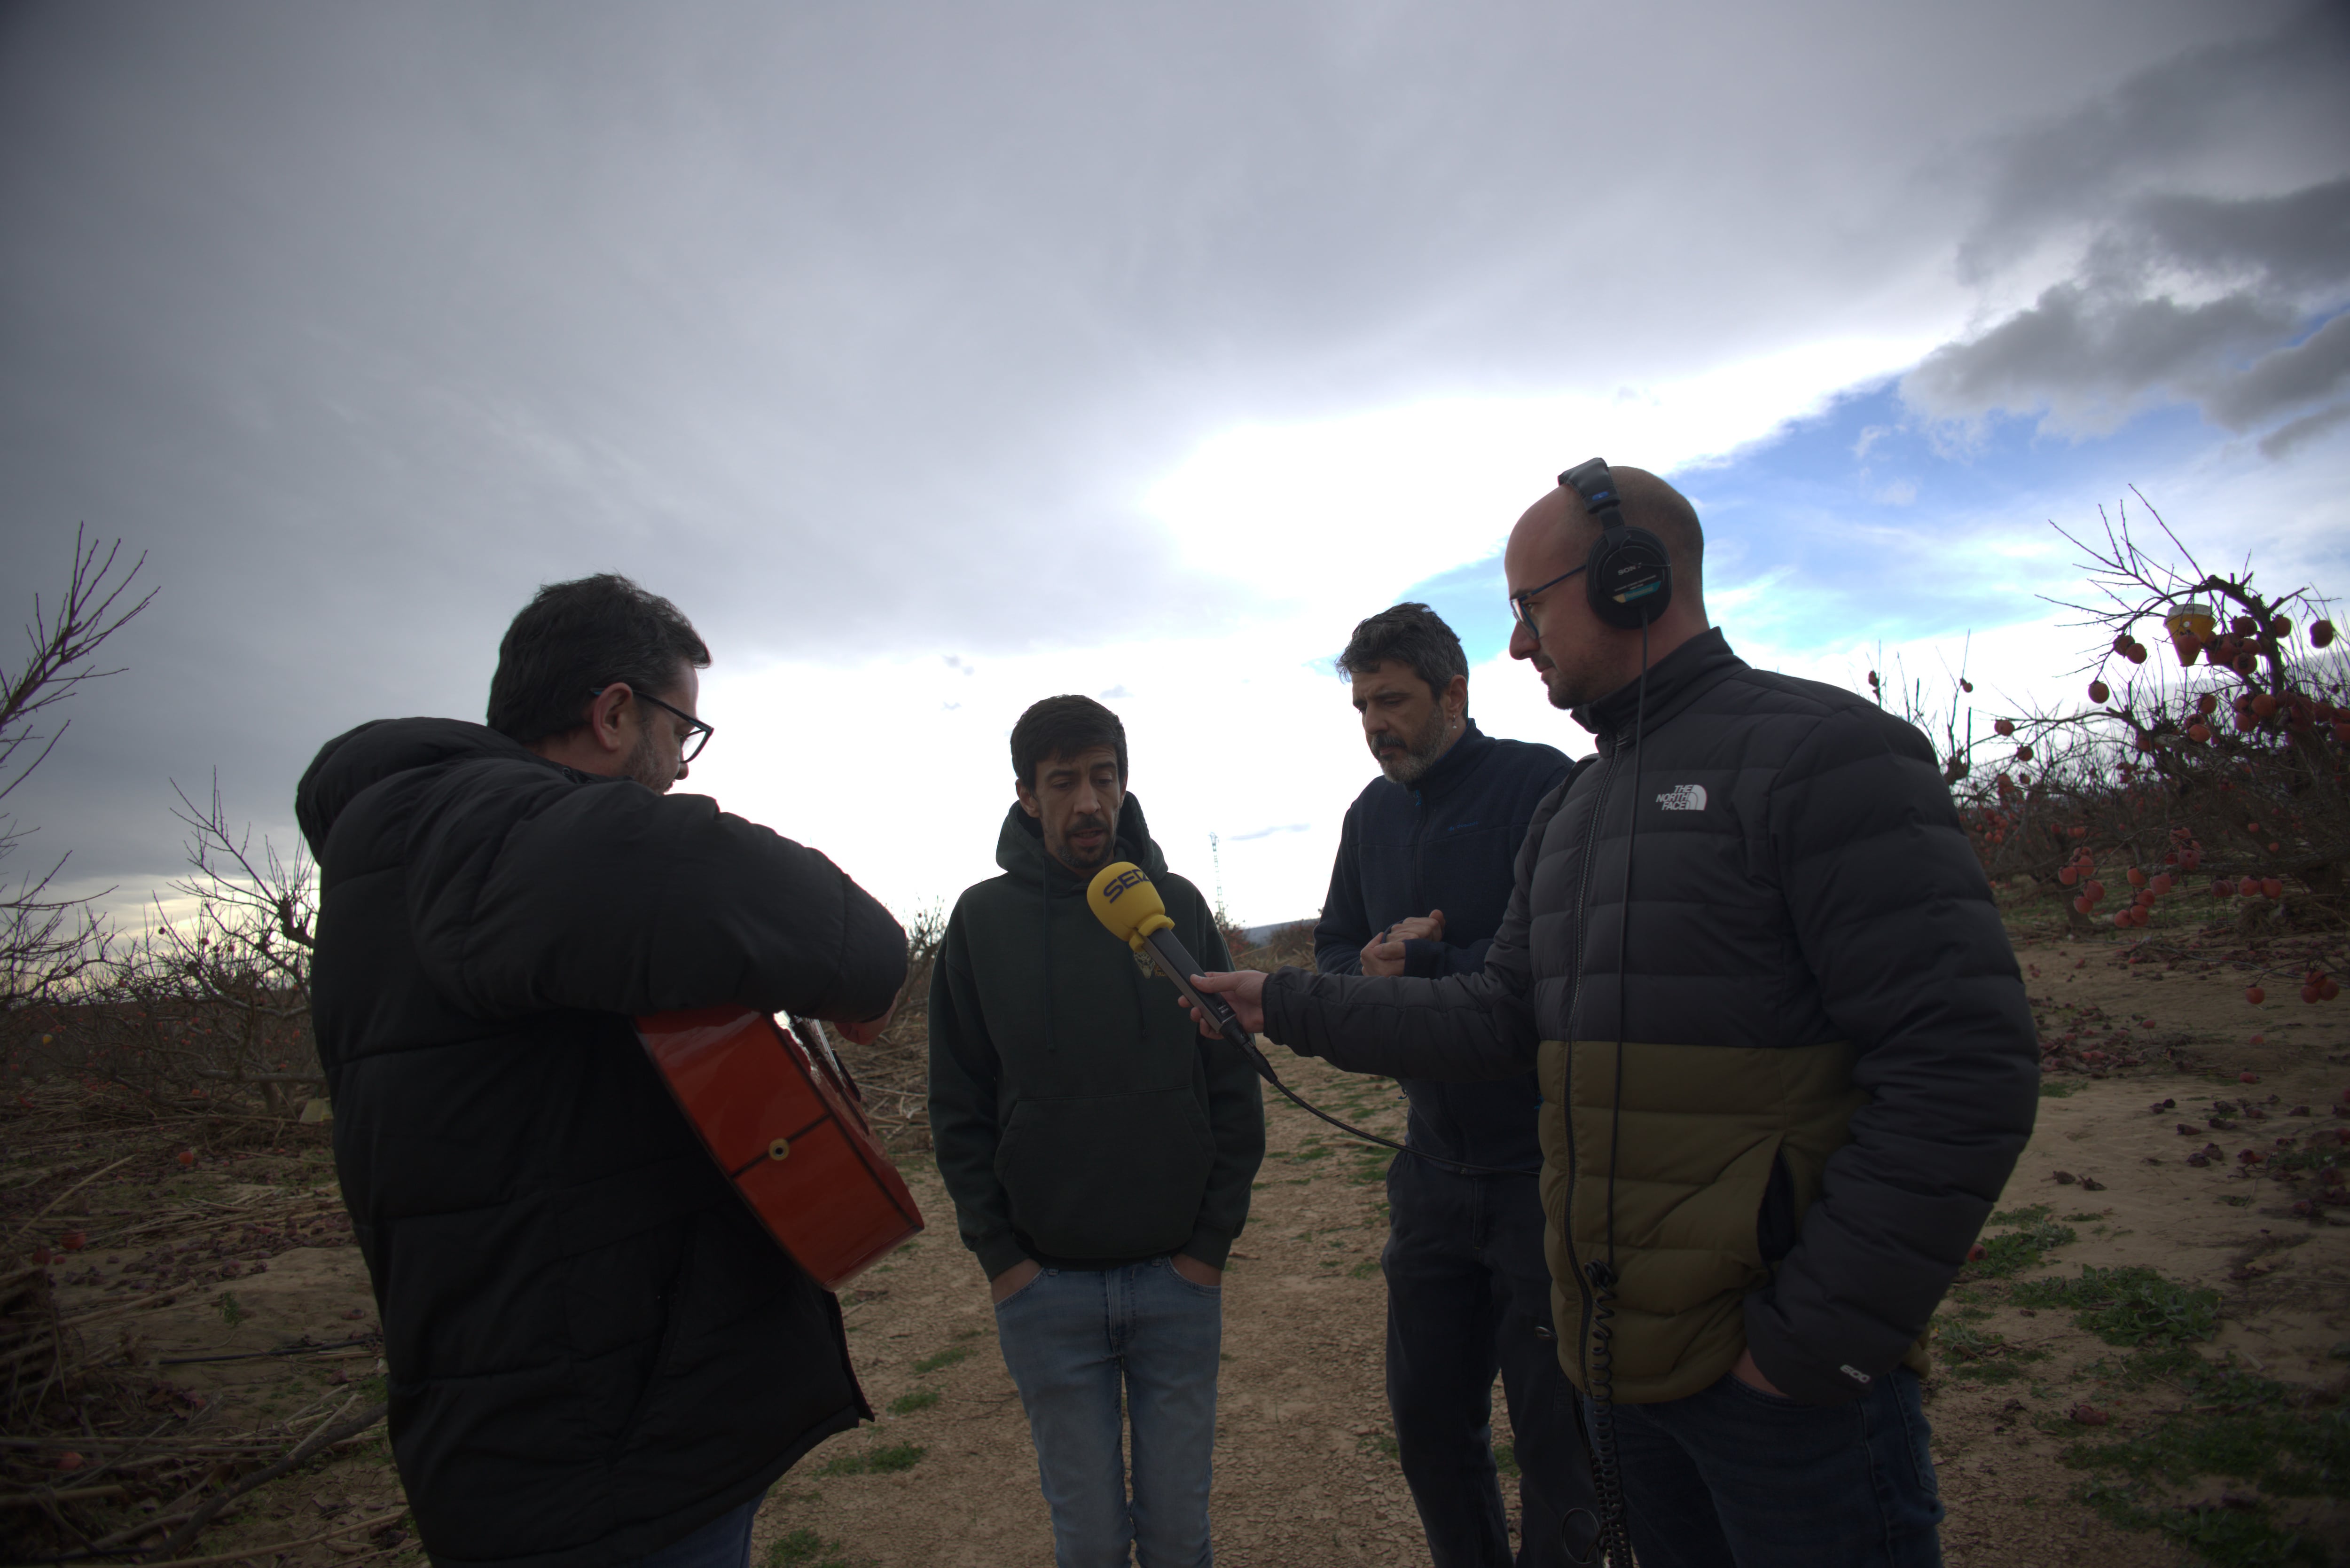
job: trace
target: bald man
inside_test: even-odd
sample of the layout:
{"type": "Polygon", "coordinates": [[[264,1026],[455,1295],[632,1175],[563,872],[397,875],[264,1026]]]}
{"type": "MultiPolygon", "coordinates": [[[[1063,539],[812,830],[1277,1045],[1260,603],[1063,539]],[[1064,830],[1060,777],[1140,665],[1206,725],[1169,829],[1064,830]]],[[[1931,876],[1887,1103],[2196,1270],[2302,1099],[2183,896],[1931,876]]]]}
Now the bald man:
{"type": "Polygon", "coordinates": [[[1654,475],[1595,461],[1573,470],[1519,519],[1504,559],[1515,623],[1511,646],[1598,745],[1536,813],[1517,861],[1513,898],[1481,974],[1425,979],[1248,973],[1206,977],[1253,1030],[1351,1071],[1460,1082],[1505,1078],[1535,1064],[1543,1096],[1544,1199],[1561,1360],[1591,1426],[1602,1515],[1569,1521],[1570,1552],[1601,1551],[1619,1568],[1723,1564],[1938,1564],[1939,1504],[1918,1388],[1928,1322],[2005,1182],[2034,1119],[2037,1069],[2033,1023],[2012,949],[1924,736],[1850,691],[1749,668],[1704,614],[1701,527],[1687,499],[1654,475]]]}

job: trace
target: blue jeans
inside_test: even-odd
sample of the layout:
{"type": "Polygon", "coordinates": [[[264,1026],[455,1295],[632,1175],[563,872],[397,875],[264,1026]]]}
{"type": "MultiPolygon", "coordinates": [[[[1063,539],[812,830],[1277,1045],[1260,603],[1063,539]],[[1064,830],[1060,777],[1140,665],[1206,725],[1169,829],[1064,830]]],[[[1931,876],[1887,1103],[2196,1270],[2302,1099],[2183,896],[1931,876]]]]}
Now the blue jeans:
{"type": "Polygon", "coordinates": [[[1208,1511],[1221,1344],[1221,1291],[1187,1281],[1164,1258],[1102,1271],[1048,1268],[995,1308],[1001,1347],[1027,1416],[1054,1529],[1055,1568],[1123,1568],[1138,1552],[1141,1568],[1202,1568],[1212,1562],[1208,1511]],[[1132,1437],[1131,1500],[1122,1449],[1121,1393],[1132,1437]]]}
{"type": "Polygon", "coordinates": [[[749,1559],[753,1522],[764,1500],[764,1493],[674,1543],[636,1560],[629,1568],[746,1568],[749,1559]]]}
{"type": "Polygon", "coordinates": [[[1877,1378],[1858,1400],[1833,1407],[1810,1407],[1761,1392],[1729,1376],[1694,1397],[1661,1404],[1613,1407],[1633,1549],[1642,1568],[1934,1568],[1940,1564],[1938,1529],[1942,1514],[1916,1375],[1898,1367],[1877,1378]]]}
{"type": "Polygon", "coordinates": [[[1543,1249],[1544,1218],[1534,1178],[1465,1176],[1407,1156],[1393,1162],[1388,1179],[1391,1229],[1381,1260],[1388,1288],[1387,1395],[1396,1428],[1400,1465],[1418,1511],[1434,1568],[1512,1568],[1505,1516],[1492,1447],[1492,1389],[1498,1371],[1511,1414],[1523,1517],[1517,1568],[1563,1568],[1559,1532],[1568,1512],[1593,1507],[1590,1472],[1572,1387],[1560,1366],[1551,1316],[1551,1283],[1543,1249]]]}

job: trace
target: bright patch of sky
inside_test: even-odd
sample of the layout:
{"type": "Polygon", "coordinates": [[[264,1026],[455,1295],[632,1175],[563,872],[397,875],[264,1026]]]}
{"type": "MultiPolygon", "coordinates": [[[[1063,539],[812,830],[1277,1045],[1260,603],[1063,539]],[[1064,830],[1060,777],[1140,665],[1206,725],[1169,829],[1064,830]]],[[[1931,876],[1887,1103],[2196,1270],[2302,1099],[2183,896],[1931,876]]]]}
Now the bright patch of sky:
{"type": "Polygon", "coordinates": [[[907,660],[843,671],[783,665],[754,674],[713,670],[704,711],[774,711],[820,692],[826,753],[795,762],[780,736],[731,732],[692,784],[768,821],[838,824],[825,846],[901,909],[941,898],[992,872],[993,835],[1012,795],[1003,737],[1026,703],[1060,691],[1101,695],[1129,727],[1136,791],[1171,863],[1251,925],[1317,911],[1345,808],[1375,774],[1331,659],[1356,619],[1402,597],[1428,601],[1461,633],[1471,663],[1471,711],[1487,732],[1587,752],[1589,736],[1548,703],[1529,668],[1507,658],[1508,614],[1497,543],[1550,473],[1594,452],[1628,461],[1659,448],[1691,455],[1670,470],[1708,525],[1708,608],[1751,663],[1863,691],[1869,670],[1908,682],[1932,713],[1947,711],[1962,666],[1975,682],[1976,732],[2002,713],[2080,701],[2094,639],[2047,600],[2080,597],[2078,554],[2050,524],[2094,535],[2099,510],[2149,524],[2133,483],[2208,565],[2255,556],[2269,584],[2341,581],[2350,551],[2329,488],[2350,441],[2339,439],[2278,463],[2176,406],[2142,414],[2110,434],[2076,440],[2040,433],[2030,418],[1997,417],[1969,431],[1920,418],[1888,379],[1815,398],[1773,430],[1762,400],[1721,411],[1742,376],[1598,410],[1553,399],[1396,410],[1289,431],[1249,430],[1211,448],[1151,493],[1154,507],[1198,509],[1182,529],[1220,528],[1209,564],[1284,584],[1284,608],[1247,631],[986,659],[907,660]],[[1247,510],[1247,525],[1220,521],[1220,498],[1244,511],[1253,484],[1295,503],[1247,510]],[[892,758],[887,765],[837,771],[825,754],[892,758]],[[1493,552],[1413,580],[1413,571],[1482,546],[1493,552]],[[1675,396],[1694,405],[1689,434],[1670,424],[1675,396]],[[929,713],[910,745],[906,715],[929,713]],[[1612,419],[1607,446],[1584,437],[1612,419]],[[1393,493],[1360,475],[1391,475],[1393,493]]]}

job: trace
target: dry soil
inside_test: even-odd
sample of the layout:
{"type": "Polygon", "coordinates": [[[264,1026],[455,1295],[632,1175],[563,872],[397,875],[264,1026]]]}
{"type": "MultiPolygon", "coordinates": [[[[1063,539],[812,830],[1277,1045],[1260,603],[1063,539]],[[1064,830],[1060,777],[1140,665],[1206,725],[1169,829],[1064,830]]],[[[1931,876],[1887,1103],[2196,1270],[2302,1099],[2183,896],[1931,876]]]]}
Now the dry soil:
{"type": "MultiPolygon", "coordinates": [[[[2222,947],[2137,955],[2095,938],[2022,949],[2045,1038],[2073,1033],[2071,1068],[2050,1075],[2037,1129],[2001,1202],[2010,1213],[2040,1204],[2075,1235],[2029,1272],[2071,1276],[2083,1265],[2144,1264],[2224,1300],[2216,1352],[2326,1400],[2343,1397],[2350,1323],[2350,1207],[2292,1211],[2314,1187],[2241,1161],[2240,1151],[2304,1147],[2350,1127],[2331,1111],[2350,1085],[2350,1004],[2303,1005],[2290,981],[2270,977],[2265,1005],[2250,1006],[2222,947]],[[2117,1070],[2077,1057],[2102,1043],[2144,1064],[2117,1070]],[[2210,1144],[2224,1158],[2195,1168],[2184,1158],[2210,1144]]],[[[1381,1397],[1383,1157],[1271,1100],[1269,1156],[1229,1272],[1213,1509],[1217,1551],[1226,1568],[1329,1568],[1427,1563],[1381,1397]]],[[[829,1441],[775,1489],[759,1521],[757,1550],[779,1568],[1046,1564],[1050,1534],[1020,1407],[995,1345],[984,1280],[954,1235],[951,1211],[925,1158],[908,1171],[931,1228],[843,1293],[853,1352],[879,1422],[829,1441]]],[[[91,1244],[57,1284],[67,1312],[120,1303],[85,1332],[126,1338],[171,1389],[156,1408],[194,1435],[244,1429],[312,1407],[311,1420],[369,1391],[373,1308],[356,1251],[343,1242],[324,1168],[290,1159],[262,1187],[206,1176],[97,1189],[86,1208],[91,1244]],[[264,1196],[276,1210],[306,1191],[318,1218],[256,1247],[237,1215],[264,1196]],[[187,1211],[163,1263],[151,1247],[113,1244],[169,1204],[187,1211]],[[267,1350],[305,1335],[328,1348],[299,1356],[237,1361],[185,1360],[267,1350]]],[[[1999,1334],[2019,1357],[2006,1382],[1965,1376],[1941,1356],[1929,1395],[1950,1563],[2019,1568],[2189,1563],[2152,1533],[2119,1530],[2074,1498],[2084,1479],[2056,1456],[2085,1432],[2067,1413],[2086,1399],[2111,1418],[2102,1435],[2128,1436],[2178,1410],[2176,1390],[2116,1388],[2100,1376],[2115,1354],[2056,1311],[2028,1311],[2005,1299],[2012,1282],[1963,1279],[1938,1322],[1999,1334]]],[[[260,1490],[205,1535],[203,1549],[298,1564],[411,1558],[412,1540],[382,1554],[364,1538],[267,1552],[400,1506],[380,1428],[331,1464],[260,1490]]],[[[1298,1062],[1289,1075],[1308,1097],[1391,1134],[1401,1121],[1394,1086],[1298,1062]]],[[[2311,1503],[2287,1506],[2314,1530],[2343,1525],[2311,1503]]],[[[1510,1439],[1496,1399],[1496,1440],[1510,1439]]]]}

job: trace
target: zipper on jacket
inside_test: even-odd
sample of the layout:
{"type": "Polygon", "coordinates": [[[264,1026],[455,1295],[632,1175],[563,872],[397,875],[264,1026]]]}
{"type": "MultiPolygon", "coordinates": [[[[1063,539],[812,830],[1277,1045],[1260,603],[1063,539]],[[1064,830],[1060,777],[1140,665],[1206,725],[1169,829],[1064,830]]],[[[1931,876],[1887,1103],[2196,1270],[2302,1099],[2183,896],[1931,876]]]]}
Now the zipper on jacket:
{"type": "Polygon", "coordinates": [[[1589,890],[1607,792],[1620,748],[1611,749],[1603,765],[1584,849],[1575,909],[1575,941],[1566,1029],[1563,1116],[1567,1140],[1567,1188],[1562,1236],[1580,1300],[1578,1356],[1586,1386],[1590,1377],[1590,1339],[1595,1303],[1574,1240],[1574,1204],[1578,1165],[1572,1080],[1576,1026],[1579,1020],[1589,890]]]}

